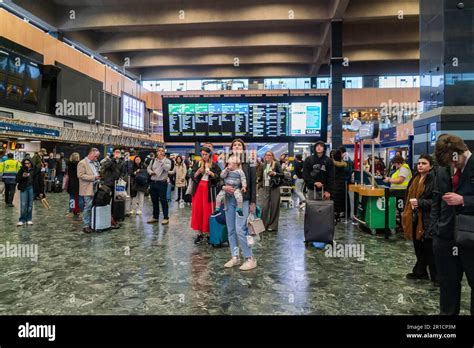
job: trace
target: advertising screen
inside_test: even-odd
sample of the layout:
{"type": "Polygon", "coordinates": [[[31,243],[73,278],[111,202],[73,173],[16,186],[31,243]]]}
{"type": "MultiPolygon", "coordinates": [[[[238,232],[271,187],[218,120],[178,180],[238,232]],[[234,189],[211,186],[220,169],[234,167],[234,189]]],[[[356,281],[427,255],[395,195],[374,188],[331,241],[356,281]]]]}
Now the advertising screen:
{"type": "MultiPolygon", "coordinates": [[[[145,104],[143,101],[126,94],[122,94],[122,119],[123,127],[132,129],[137,130],[144,131],[145,115],[145,104]]],[[[183,111],[186,112],[186,110],[183,111]]]]}
{"type": "Polygon", "coordinates": [[[227,141],[237,137],[251,141],[272,141],[279,142],[322,139],[326,141],[327,133],[327,97],[322,95],[317,97],[255,97],[189,98],[164,98],[163,102],[164,118],[164,131],[165,141],[202,141],[203,138],[218,141],[227,141]]]}

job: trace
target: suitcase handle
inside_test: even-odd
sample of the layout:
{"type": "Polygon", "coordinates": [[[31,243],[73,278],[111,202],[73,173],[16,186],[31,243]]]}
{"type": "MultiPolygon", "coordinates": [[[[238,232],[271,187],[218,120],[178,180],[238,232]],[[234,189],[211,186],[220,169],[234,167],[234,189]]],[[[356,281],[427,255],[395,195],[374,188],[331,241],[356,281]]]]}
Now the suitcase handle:
{"type": "MultiPolygon", "coordinates": [[[[324,185],[322,185],[322,199],[320,200],[324,200],[324,185]]],[[[316,202],[317,198],[315,197],[317,197],[316,193],[316,189],[313,190],[314,194],[314,199],[316,202]]]]}

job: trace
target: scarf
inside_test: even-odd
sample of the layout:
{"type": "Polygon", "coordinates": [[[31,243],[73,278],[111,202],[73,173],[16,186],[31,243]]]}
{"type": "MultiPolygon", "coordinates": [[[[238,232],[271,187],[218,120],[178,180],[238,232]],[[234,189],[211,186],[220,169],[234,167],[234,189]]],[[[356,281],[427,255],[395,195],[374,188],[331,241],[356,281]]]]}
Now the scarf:
{"type": "Polygon", "coordinates": [[[413,180],[409,188],[404,210],[402,214],[402,224],[404,232],[405,237],[408,241],[413,239],[413,226],[414,224],[413,217],[417,216],[416,227],[416,240],[421,240],[423,233],[423,217],[422,210],[418,207],[416,215],[413,214],[414,211],[412,210],[410,200],[414,198],[419,199],[423,193],[425,189],[425,180],[421,180],[423,176],[417,175],[413,180]]]}

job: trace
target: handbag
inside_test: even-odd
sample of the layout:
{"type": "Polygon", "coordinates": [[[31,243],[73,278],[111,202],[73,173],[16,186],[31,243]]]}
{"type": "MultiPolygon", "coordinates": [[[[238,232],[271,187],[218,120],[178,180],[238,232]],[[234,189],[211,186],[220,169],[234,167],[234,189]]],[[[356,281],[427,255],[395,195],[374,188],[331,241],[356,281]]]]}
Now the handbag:
{"type": "Polygon", "coordinates": [[[474,216],[470,215],[463,215],[461,214],[456,216],[455,241],[456,245],[467,248],[474,249],[474,216]]]}
{"type": "Polygon", "coordinates": [[[277,176],[274,176],[270,178],[270,187],[275,188],[280,186],[281,184],[281,177],[277,176]]]}
{"type": "Polygon", "coordinates": [[[185,194],[186,195],[192,195],[194,186],[194,181],[190,177],[188,184],[185,194]]]}
{"type": "Polygon", "coordinates": [[[266,230],[263,222],[260,218],[256,218],[253,214],[250,214],[247,220],[248,229],[249,231],[249,235],[254,236],[258,235],[266,230]]]}
{"type": "Polygon", "coordinates": [[[115,198],[119,199],[123,199],[127,197],[126,185],[127,185],[126,181],[121,178],[120,178],[116,181],[115,188],[115,198]]]}

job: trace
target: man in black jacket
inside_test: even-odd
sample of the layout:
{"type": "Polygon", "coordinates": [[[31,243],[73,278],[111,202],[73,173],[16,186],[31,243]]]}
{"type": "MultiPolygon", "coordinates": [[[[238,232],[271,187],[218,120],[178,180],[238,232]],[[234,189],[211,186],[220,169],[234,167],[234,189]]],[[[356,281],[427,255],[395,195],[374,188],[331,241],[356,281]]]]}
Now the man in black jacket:
{"type": "Polygon", "coordinates": [[[430,218],[431,222],[431,231],[433,235],[433,248],[440,286],[440,314],[447,315],[458,315],[460,311],[461,287],[462,277],[465,272],[471,291],[471,314],[474,314],[474,249],[456,245],[454,238],[456,215],[474,215],[474,158],[462,139],[453,135],[444,134],[439,137],[436,143],[435,154],[439,165],[433,193],[433,201],[430,218]]]}
{"type": "MultiPolygon", "coordinates": [[[[116,148],[113,152],[113,157],[104,162],[101,169],[101,173],[103,184],[107,186],[111,189],[112,193],[112,206],[114,205],[115,195],[115,185],[116,181],[120,178],[125,178],[127,175],[127,168],[126,164],[122,158],[122,154],[120,149],[116,148]]],[[[114,216],[112,216],[112,228],[118,228],[118,225],[114,216]]]]}
{"type": "Polygon", "coordinates": [[[303,177],[308,191],[307,200],[313,200],[317,199],[321,199],[323,190],[324,192],[324,199],[329,200],[334,188],[335,174],[333,161],[329,157],[325,155],[325,143],[322,141],[318,141],[314,147],[315,154],[306,158],[304,163],[303,172],[303,177]]]}

